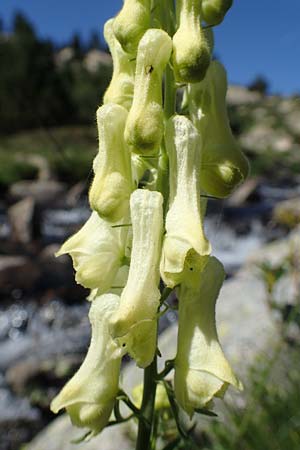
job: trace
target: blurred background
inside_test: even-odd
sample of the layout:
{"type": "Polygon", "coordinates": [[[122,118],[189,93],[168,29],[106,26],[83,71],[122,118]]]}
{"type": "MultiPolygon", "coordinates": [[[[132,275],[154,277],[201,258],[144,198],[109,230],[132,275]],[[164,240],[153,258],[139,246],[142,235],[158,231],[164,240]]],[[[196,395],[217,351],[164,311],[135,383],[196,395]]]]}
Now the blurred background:
{"type": "MultiPolygon", "coordinates": [[[[112,62],[102,35],[103,23],[121,9],[122,0],[76,2],[68,0],[39,1],[35,0],[1,0],[0,7],[0,435],[0,450],[18,450],[35,437],[28,450],[68,449],[68,443],[61,444],[69,423],[53,426],[51,437],[43,429],[56,418],[49,410],[49,402],[82,361],[89,342],[87,291],[75,284],[71,262],[66,255],[57,259],[53,256],[66,237],[75,232],[90,215],[86,194],[91,178],[91,164],[98,148],[95,114],[112,74],[112,62]]],[[[215,55],[227,68],[230,87],[227,98],[232,130],[251,163],[251,174],[247,181],[227,201],[210,200],[206,228],[216,256],[224,263],[228,276],[219,304],[220,335],[226,351],[245,383],[244,395],[232,397],[220,409],[220,419],[199,420],[196,448],[219,450],[300,450],[300,378],[299,371],[300,319],[300,72],[300,5],[299,0],[238,0],[215,32],[215,55]]],[[[171,440],[173,423],[168,415],[161,430],[164,445],[171,440]]],[[[177,315],[172,311],[164,317],[161,329],[174,330],[177,315]]],[[[102,448],[96,441],[85,449],[102,448]]],[[[173,338],[168,345],[175,346],[173,338]]]]}

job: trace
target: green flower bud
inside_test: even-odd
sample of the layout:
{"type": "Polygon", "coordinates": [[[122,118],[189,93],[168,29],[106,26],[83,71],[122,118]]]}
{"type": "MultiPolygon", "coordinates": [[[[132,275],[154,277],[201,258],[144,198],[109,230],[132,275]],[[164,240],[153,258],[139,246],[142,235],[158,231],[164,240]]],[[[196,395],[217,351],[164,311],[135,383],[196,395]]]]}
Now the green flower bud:
{"type": "Polygon", "coordinates": [[[132,102],[134,87],[134,81],[135,63],[128,54],[124,52],[119,42],[116,38],[113,32],[113,25],[114,19],[109,19],[104,26],[104,36],[110,50],[113,61],[113,73],[111,81],[104,95],[103,102],[104,104],[109,103],[115,103],[120,105],[129,110],[131,106],[132,102]]]}
{"type": "Polygon", "coordinates": [[[129,353],[136,361],[139,367],[146,367],[152,362],[156,349],[157,317],[157,312],[159,305],[160,293],[158,288],[159,280],[159,262],[161,250],[161,242],[163,218],[162,204],[163,200],[162,195],[158,192],[138,189],[131,195],[130,204],[133,236],[131,261],[127,283],[121,295],[119,308],[111,318],[110,323],[111,333],[125,353],[129,353]]]}
{"type": "Polygon", "coordinates": [[[204,205],[200,202],[200,185],[199,172],[201,153],[201,138],[191,121],[185,117],[177,115],[168,120],[166,128],[166,144],[169,157],[170,179],[170,187],[169,208],[166,218],[166,234],[164,239],[160,270],[162,278],[167,286],[173,287],[182,282],[187,273],[203,266],[206,262],[206,257],[210,254],[211,248],[204,234],[202,213],[204,205]]]}
{"type": "Polygon", "coordinates": [[[167,33],[159,29],[150,29],[144,35],[139,44],[137,56],[135,82],[133,103],[130,111],[128,117],[125,130],[125,139],[127,143],[133,151],[138,153],[158,151],[162,138],[164,130],[164,119],[162,107],[162,80],[163,72],[171,54],[172,46],[172,42],[167,33]]]}
{"type": "Polygon", "coordinates": [[[232,7],[233,0],[202,0],[202,19],[209,25],[216,25],[220,24],[223,20],[227,11],[232,7]]]}
{"type": "Polygon", "coordinates": [[[84,361],[77,372],[54,399],[51,404],[51,410],[56,413],[65,407],[70,417],[72,422],[75,426],[87,428],[90,430],[89,438],[95,436],[106,426],[112,411],[118,390],[118,386],[121,358],[121,354],[120,350],[109,334],[108,327],[108,321],[112,313],[117,309],[119,302],[119,297],[111,294],[106,294],[94,300],[91,306],[89,316],[92,328],[92,334],[90,346],[84,361]]]}
{"type": "Polygon", "coordinates": [[[227,197],[238,185],[244,181],[248,174],[249,168],[248,162],[239,147],[232,134],[227,114],[226,105],[227,78],[225,70],[221,64],[217,61],[213,61],[210,65],[205,78],[201,83],[195,84],[190,86],[189,99],[189,107],[191,116],[199,131],[202,138],[202,157],[200,181],[201,183],[201,188],[209,194],[218,197],[227,197]]]}
{"type": "Polygon", "coordinates": [[[115,19],[113,25],[113,29],[116,37],[126,52],[135,54],[140,40],[146,31],[150,26],[151,12],[150,14],[151,0],[125,0],[123,7],[115,19]]]}
{"type": "Polygon", "coordinates": [[[133,188],[131,169],[130,153],[125,144],[123,134],[128,112],[122,106],[115,104],[106,104],[99,108],[97,112],[97,119],[99,139],[99,152],[94,164],[94,169],[95,175],[89,193],[89,199],[92,210],[96,210],[100,217],[113,222],[118,221],[125,216],[129,208],[129,198],[133,188]]]}
{"type": "Polygon", "coordinates": [[[93,212],[88,220],[81,229],[67,240],[56,254],[58,256],[69,253],[73,261],[73,265],[76,272],[75,276],[76,282],[87,288],[93,289],[97,289],[98,294],[108,291],[112,286],[125,257],[126,247],[128,235],[128,227],[112,228],[107,222],[100,218],[96,212],[93,212]]]}
{"type": "Polygon", "coordinates": [[[210,48],[204,32],[201,27],[200,17],[201,5],[201,0],[178,0],[177,6],[179,26],[173,37],[173,52],[172,59],[174,70],[175,78],[177,82],[186,83],[193,83],[201,81],[204,77],[207,69],[210,63],[210,48]]]}
{"type": "Polygon", "coordinates": [[[218,340],[215,319],[215,305],[225,274],[222,264],[215,257],[210,257],[202,272],[193,272],[194,279],[192,283],[181,285],[179,292],[179,322],[177,355],[175,361],[175,395],[180,405],[191,417],[195,409],[204,407],[215,397],[222,397],[230,383],[239,389],[243,387],[235,376],[224,355],[218,340]]]}

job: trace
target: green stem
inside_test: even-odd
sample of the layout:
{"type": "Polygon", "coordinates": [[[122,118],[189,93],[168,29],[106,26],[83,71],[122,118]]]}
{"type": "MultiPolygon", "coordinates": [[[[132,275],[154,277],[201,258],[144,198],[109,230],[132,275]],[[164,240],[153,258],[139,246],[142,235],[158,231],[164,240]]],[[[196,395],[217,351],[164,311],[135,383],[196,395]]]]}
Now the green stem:
{"type": "Polygon", "coordinates": [[[139,420],[138,429],[138,433],[136,445],[136,450],[150,450],[151,446],[151,436],[153,423],[154,407],[156,391],[157,363],[157,357],[155,356],[153,361],[144,371],[144,383],[143,396],[141,410],[141,414],[142,416],[139,420]]]}
{"type": "MultiPolygon", "coordinates": [[[[138,433],[136,445],[136,450],[148,450],[155,448],[155,442],[151,443],[151,438],[156,438],[153,436],[154,416],[154,410],[156,391],[156,386],[158,374],[157,371],[157,356],[155,355],[153,362],[144,371],[144,381],[143,396],[138,425],[138,433]]],[[[153,5],[155,17],[157,13],[162,28],[172,36],[175,28],[174,19],[174,0],[154,0],[153,5]]],[[[166,120],[175,113],[176,90],[173,73],[170,66],[167,66],[165,79],[164,92],[164,111],[166,120]]],[[[162,152],[159,163],[158,184],[158,190],[164,195],[164,208],[166,209],[168,198],[168,159],[164,143],[162,144],[162,152]]],[[[162,296],[170,293],[165,291],[162,296]]]]}

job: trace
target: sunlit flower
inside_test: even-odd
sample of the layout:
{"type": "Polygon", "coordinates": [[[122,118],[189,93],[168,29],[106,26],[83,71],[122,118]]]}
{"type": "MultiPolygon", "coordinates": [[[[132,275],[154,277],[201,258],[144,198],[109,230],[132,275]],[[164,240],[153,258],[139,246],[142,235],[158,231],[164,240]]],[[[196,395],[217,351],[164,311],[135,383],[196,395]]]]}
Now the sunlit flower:
{"type": "Polygon", "coordinates": [[[215,257],[210,257],[203,271],[193,274],[194,279],[190,280],[187,285],[183,283],[179,290],[179,324],[177,354],[175,362],[175,394],[178,402],[185,411],[191,416],[196,409],[205,407],[214,397],[222,397],[230,384],[241,390],[241,384],[234,374],[222,351],[217,334],[215,319],[215,305],[225,274],[222,264],[215,257]]]}
{"type": "Polygon", "coordinates": [[[169,208],[166,218],[166,235],[164,239],[162,256],[160,268],[162,278],[168,286],[173,287],[182,281],[184,272],[189,272],[205,265],[207,256],[211,250],[210,245],[205,236],[203,228],[203,217],[206,203],[200,200],[200,184],[201,140],[200,136],[190,120],[183,116],[175,116],[168,121],[166,129],[166,139],[170,168],[170,187],[169,208]]]}
{"type": "Polygon", "coordinates": [[[128,118],[125,129],[125,139],[131,150],[137,153],[152,153],[158,151],[163,136],[164,128],[164,118],[162,106],[162,90],[161,88],[163,73],[172,51],[172,40],[166,32],[160,29],[148,29],[140,41],[138,48],[135,78],[134,94],[132,106],[129,112],[128,118]]]}
{"type": "Polygon", "coordinates": [[[240,149],[232,134],[230,127],[226,109],[226,101],[227,81],[225,69],[219,61],[212,61],[207,71],[205,79],[201,82],[189,86],[189,105],[191,116],[198,129],[202,139],[202,158],[200,180],[201,188],[208,193],[217,197],[226,197],[248,176],[249,166],[247,160],[240,149]]]}
{"type": "Polygon", "coordinates": [[[118,341],[124,352],[129,353],[136,361],[140,367],[145,367],[150,364],[153,359],[156,348],[157,316],[160,294],[158,287],[159,281],[159,261],[161,249],[162,222],[163,218],[162,205],[163,200],[162,195],[158,192],[138,189],[131,195],[130,204],[133,237],[132,246],[131,261],[127,283],[121,295],[120,306],[110,321],[110,329],[113,337],[118,341]]]}
{"type": "Polygon", "coordinates": [[[51,404],[51,410],[55,413],[64,408],[65,408],[70,416],[72,422],[75,426],[87,428],[91,431],[89,437],[96,435],[106,426],[112,411],[118,390],[119,377],[121,358],[120,350],[109,334],[108,327],[108,319],[118,306],[119,302],[119,297],[112,294],[104,294],[93,301],[90,310],[89,317],[92,328],[92,332],[91,343],[85,359],[77,372],[54,399],[51,404]]]}
{"type": "Polygon", "coordinates": [[[97,119],[99,139],[99,151],[93,166],[95,174],[89,193],[89,199],[91,208],[97,212],[99,216],[109,221],[114,222],[121,220],[127,213],[129,208],[129,198],[133,188],[130,153],[124,141],[124,129],[128,112],[124,107],[116,104],[108,103],[97,109],[97,119]]]}
{"type": "Polygon", "coordinates": [[[114,228],[108,223],[99,217],[97,213],[93,212],[88,220],[79,231],[67,240],[56,254],[58,256],[65,254],[70,254],[76,274],[75,278],[77,282],[87,288],[98,290],[98,294],[106,292],[112,286],[119,269],[124,263],[126,259],[126,248],[128,241],[128,235],[129,227],[125,226],[114,228]]]}
{"type": "Polygon", "coordinates": [[[210,62],[210,48],[204,31],[201,25],[201,0],[177,0],[176,5],[176,10],[179,21],[179,26],[173,37],[173,51],[172,60],[176,81],[184,83],[192,83],[201,81],[204,77],[210,62]]]}
{"type": "Polygon", "coordinates": [[[115,103],[124,107],[128,110],[130,109],[132,102],[134,87],[134,82],[135,62],[122,48],[119,42],[116,38],[113,31],[113,25],[114,19],[109,19],[104,26],[104,36],[111,53],[113,61],[113,73],[111,81],[104,95],[103,102],[106,103],[115,103]]]}

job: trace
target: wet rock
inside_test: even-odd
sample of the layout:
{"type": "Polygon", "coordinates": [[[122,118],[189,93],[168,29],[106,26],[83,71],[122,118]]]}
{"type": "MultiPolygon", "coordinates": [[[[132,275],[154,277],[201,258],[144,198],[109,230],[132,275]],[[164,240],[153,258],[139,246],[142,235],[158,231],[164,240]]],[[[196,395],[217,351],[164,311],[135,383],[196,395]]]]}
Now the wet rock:
{"type": "Polygon", "coordinates": [[[49,180],[53,177],[48,160],[44,157],[40,155],[36,154],[26,154],[26,156],[22,155],[23,154],[18,154],[17,156],[17,160],[19,161],[23,161],[29,164],[37,169],[37,176],[39,180],[49,180]]]}
{"type": "Polygon", "coordinates": [[[0,443],[0,450],[15,450],[19,449],[21,444],[30,440],[35,433],[41,428],[42,424],[41,416],[38,409],[31,407],[30,403],[24,398],[21,399],[14,396],[6,389],[0,387],[0,434],[1,438],[0,443]]]}
{"type": "Polygon", "coordinates": [[[300,201],[299,196],[295,198],[291,199],[280,202],[275,206],[273,213],[273,217],[275,221],[279,224],[288,226],[289,228],[293,228],[300,224],[300,201]]]}
{"type": "Polygon", "coordinates": [[[14,183],[10,188],[9,193],[11,197],[18,199],[22,199],[29,196],[35,200],[38,205],[44,206],[53,203],[57,202],[61,200],[61,196],[65,194],[66,190],[66,184],[53,180],[38,180],[34,181],[24,180],[14,183]]]}
{"type": "Polygon", "coordinates": [[[71,208],[72,208],[78,205],[78,202],[82,196],[86,193],[88,187],[86,182],[81,181],[72,186],[71,188],[68,192],[66,196],[66,205],[71,208]]]}
{"type": "Polygon", "coordinates": [[[7,212],[11,229],[11,238],[13,242],[23,244],[25,245],[30,243],[33,239],[39,235],[39,223],[35,206],[35,200],[31,197],[27,197],[10,207],[7,212]]]}
{"type": "Polygon", "coordinates": [[[64,415],[57,419],[52,423],[43,431],[28,445],[26,450],[74,450],[74,448],[80,450],[114,450],[118,449],[127,450],[132,450],[134,446],[133,442],[128,438],[128,427],[126,423],[107,428],[98,436],[94,438],[90,441],[85,443],[75,445],[71,441],[83,435],[83,431],[71,426],[69,417],[64,415]]]}
{"type": "Polygon", "coordinates": [[[0,255],[0,282],[2,294],[11,292],[11,290],[16,289],[24,289],[26,290],[31,289],[38,278],[40,274],[39,269],[36,264],[27,257],[14,255],[9,256],[5,255],[0,255]]]}
{"type": "Polygon", "coordinates": [[[251,195],[253,195],[261,181],[261,179],[257,177],[252,177],[254,178],[249,178],[240,186],[236,189],[226,202],[227,206],[234,207],[238,207],[242,205],[248,200],[251,195]]]}
{"type": "Polygon", "coordinates": [[[228,87],[227,97],[227,101],[230,105],[239,106],[239,105],[252,104],[256,103],[260,101],[262,97],[258,92],[249,91],[249,90],[241,86],[236,85],[232,85],[228,87]]]}

